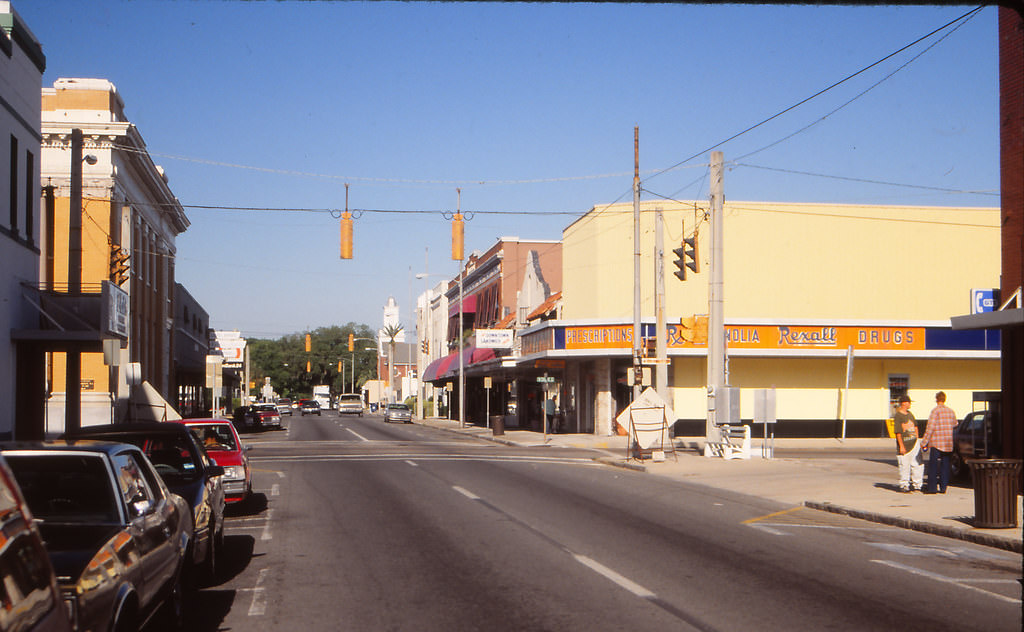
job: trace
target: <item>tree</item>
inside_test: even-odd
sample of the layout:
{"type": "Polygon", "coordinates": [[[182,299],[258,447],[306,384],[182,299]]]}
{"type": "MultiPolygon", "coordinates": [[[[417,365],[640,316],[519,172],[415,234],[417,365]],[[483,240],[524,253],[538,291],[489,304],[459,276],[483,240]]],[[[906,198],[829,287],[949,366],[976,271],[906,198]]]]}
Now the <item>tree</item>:
{"type": "MultiPolygon", "coordinates": [[[[272,386],[279,395],[295,398],[310,396],[314,385],[329,384],[333,392],[348,392],[352,379],[349,374],[343,375],[337,368],[343,359],[347,363],[354,359],[347,346],[349,333],[358,338],[374,338],[372,330],[365,325],[350,322],[346,325],[322,327],[313,331],[290,334],[276,340],[262,339],[249,339],[249,348],[251,380],[257,383],[257,391],[261,388],[265,377],[270,377],[272,386]],[[305,334],[311,335],[310,353],[305,352],[305,334]]],[[[357,350],[354,355],[357,390],[372,374],[373,358],[375,354],[357,350]]]]}
{"type": "Polygon", "coordinates": [[[394,347],[395,339],[403,330],[403,326],[399,324],[392,324],[384,327],[381,332],[388,341],[388,367],[387,371],[389,394],[389,401],[394,395],[393,379],[394,347]]]}

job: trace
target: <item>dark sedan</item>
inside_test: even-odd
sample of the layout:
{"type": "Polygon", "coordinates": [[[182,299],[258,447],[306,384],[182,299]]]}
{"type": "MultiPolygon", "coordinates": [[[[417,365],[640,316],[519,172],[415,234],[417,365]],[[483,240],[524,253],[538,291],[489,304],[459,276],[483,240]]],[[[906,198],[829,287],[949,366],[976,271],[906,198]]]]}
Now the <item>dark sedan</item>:
{"type": "Polygon", "coordinates": [[[2,605],[0,609],[0,630],[24,632],[71,632],[72,628],[50,561],[37,527],[18,487],[4,460],[0,456],[0,522],[3,526],[3,541],[0,545],[0,568],[3,576],[2,605]]]}
{"type": "Polygon", "coordinates": [[[198,568],[209,582],[215,578],[218,551],[223,547],[225,492],[223,488],[224,468],[213,461],[193,433],[179,423],[124,423],[109,425],[83,427],[74,433],[72,438],[86,438],[129,443],[142,449],[171,492],[184,498],[190,505],[193,528],[188,559],[194,568],[198,568]]]}
{"type": "Polygon", "coordinates": [[[163,608],[160,620],[180,628],[183,617],[182,571],[192,529],[187,502],[169,491],[141,450],[129,444],[88,441],[73,441],[58,443],[2,444],[0,451],[10,467],[41,533],[77,631],[139,630],[163,608]]]}
{"type": "Polygon", "coordinates": [[[321,406],[316,400],[308,399],[300,400],[300,409],[301,415],[312,414],[321,415],[321,406]]]}

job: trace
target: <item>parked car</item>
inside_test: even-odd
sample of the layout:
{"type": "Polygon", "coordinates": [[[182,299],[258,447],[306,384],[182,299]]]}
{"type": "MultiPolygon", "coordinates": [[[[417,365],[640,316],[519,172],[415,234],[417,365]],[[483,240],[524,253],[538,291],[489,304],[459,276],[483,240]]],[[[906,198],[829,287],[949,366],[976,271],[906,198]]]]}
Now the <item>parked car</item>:
{"type": "Polygon", "coordinates": [[[316,400],[308,399],[300,400],[300,409],[301,415],[312,414],[321,415],[321,406],[316,400]]]}
{"type": "Polygon", "coordinates": [[[384,422],[394,422],[411,423],[412,421],[412,413],[410,408],[408,405],[399,403],[388,403],[384,412],[384,422]]]}
{"type": "Polygon", "coordinates": [[[256,422],[254,416],[253,406],[248,405],[236,407],[233,411],[232,416],[232,423],[237,430],[242,431],[246,431],[254,427],[256,422]]]}
{"type": "Polygon", "coordinates": [[[209,456],[224,469],[223,485],[225,500],[228,504],[241,502],[247,499],[251,493],[252,487],[251,471],[247,455],[249,446],[244,446],[234,427],[222,419],[185,419],[178,423],[185,425],[202,443],[209,456]]]}
{"type": "Polygon", "coordinates": [[[279,398],[276,402],[277,409],[281,415],[287,414],[289,416],[293,414],[292,401],[290,398],[279,398]]]}
{"type": "Polygon", "coordinates": [[[364,411],[362,397],[360,394],[339,394],[337,402],[337,409],[340,414],[357,414],[361,417],[364,411]]]}
{"type": "Polygon", "coordinates": [[[998,424],[994,423],[994,418],[991,410],[969,412],[954,430],[954,443],[953,452],[950,459],[951,465],[951,476],[955,478],[965,477],[969,469],[965,462],[969,459],[990,458],[1001,454],[1001,445],[998,424]]]}
{"type": "Polygon", "coordinates": [[[38,529],[11,472],[0,456],[0,522],[3,526],[3,542],[0,546],[0,572],[3,578],[2,603],[0,610],[0,630],[26,632],[69,632],[73,629],[57,583],[55,574],[38,529]]]}
{"type": "Polygon", "coordinates": [[[38,525],[76,630],[139,630],[159,613],[159,619],[180,629],[183,616],[182,574],[193,526],[187,502],[170,491],[140,449],[128,444],[83,440],[56,443],[0,444],[0,451],[7,462],[38,525]]]}
{"type": "Polygon", "coordinates": [[[218,550],[223,550],[225,491],[222,479],[226,470],[211,459],[193,433],[179,424],[148,422],[83,427],[67,436],[79,439],[83,438],[128,443],[139,447],[148,458],[171,492],[180,496],[188,502],[192,521],[192,533],[188,559],[194,568],[200,570],[207,580],[215,579],[218,550]]]}
{"type": "Polygon", "coordinates": [[[271,427],[278,429],[282,427],[281,415],[276,405],[271,403],[262,403],[253,405],[253,419],[257,428],[264,429],[271,427]]]}

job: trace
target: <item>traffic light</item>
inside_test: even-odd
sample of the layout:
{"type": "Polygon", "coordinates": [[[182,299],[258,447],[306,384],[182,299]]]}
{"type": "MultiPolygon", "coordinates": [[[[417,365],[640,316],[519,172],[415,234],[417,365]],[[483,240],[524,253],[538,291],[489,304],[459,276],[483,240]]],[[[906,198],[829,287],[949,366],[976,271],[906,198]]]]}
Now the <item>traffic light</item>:
{"type": "Polygon", "coordinates": [[[354,349],[354,335],[355,334],[351,333],[348,336],[348,351],[353,353],[354,349]]]}
{"type": "Polygon", "coordinates": [[[342,372],[342,361],[339,360],[338,365],[337,372],[340,373],[342,372]]]}
{"type": "Polygon", "coordinates": [[[306,372],[309,373],[311,372],[311,365],[310,361],[307,361],[306,366],[306,372]]]}
{"type": "Polygon", "coordinates": [[[305,350],[307,353],[311,352],[311,338],[310,334],[306,334],[305,337],[305,350]]]}
{"type": "Polygon", "coordinates": [[[127,273],[129,269],[128,262],[130,254],[116,244],[110,244],[109,270],[108,275],[110,281],[119,286],[123,284],[129,278],[127,273]]]}
{"type": "Polygon", "coordinates": [[[429,355],[429,343],[427,340],[423,340],[422,342],[421,340],[421,349],[423,354],[425,355],[429,355]]]}
{"type": "Polygon", "coordinates": [[[351,213],[346,210],[342,215],[340,222],[340,259],[353,259],[353,222],[351,213]]]}
{"type": "MultiPolygon", "coordinates": [[[[688,238],[684,237],[682,241],[682,246],[671,251],[678,257],[673,262],[677,269],[673,274],[682,281],[686,281],[686,269],[688,268],[695,273],[699,273],[699,259],[697,246],[698,240],[698,235],[695,231],[692,236],[688,238]]],[[[683,227],[685,236],[685,225],[683,227]]]]}
{"type": "Polygon", "coordinates": [[[452,260],[464,260],[464,223],[462,213],[456,213],[453,218],[452,223],[452,260]]]}

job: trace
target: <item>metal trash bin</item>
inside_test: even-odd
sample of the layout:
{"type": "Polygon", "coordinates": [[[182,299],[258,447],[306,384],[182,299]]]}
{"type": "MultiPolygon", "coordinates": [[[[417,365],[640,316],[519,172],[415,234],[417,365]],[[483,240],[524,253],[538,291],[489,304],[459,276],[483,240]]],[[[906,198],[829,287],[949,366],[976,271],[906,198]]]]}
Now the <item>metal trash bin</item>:
{"type": "Polygon", "coordinates": [[[493,435],[504,435],[504,415],[492,415],[490,418],[491,426],[493,435]]]}
{"type": "Polygon", "coordinates": [[[974,488],[975,506],[974,527],[979,528],[1014,528],[1018,525],[1017,498],[1023,461],[1015,459],[973,459],[965,461],[971,469],[974,488]]]}

